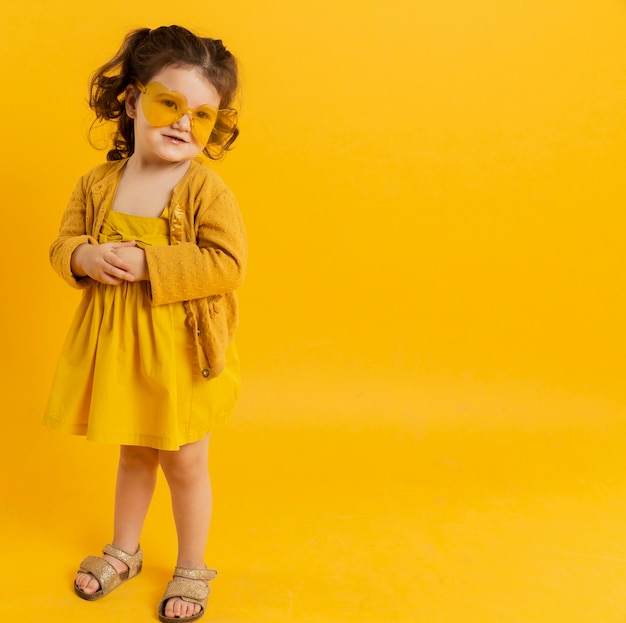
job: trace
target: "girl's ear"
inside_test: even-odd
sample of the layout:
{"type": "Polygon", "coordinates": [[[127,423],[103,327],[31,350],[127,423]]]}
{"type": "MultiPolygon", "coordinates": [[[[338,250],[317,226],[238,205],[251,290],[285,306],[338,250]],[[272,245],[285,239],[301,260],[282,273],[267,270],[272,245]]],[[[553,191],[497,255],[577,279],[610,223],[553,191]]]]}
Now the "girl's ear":
{"type": "Polygon", "coordinates": [[[129,85],[125,90],[125,110],[128,117],[134,119],[136,116],[137,92],[136,88],[132,85],[129,85]]]}

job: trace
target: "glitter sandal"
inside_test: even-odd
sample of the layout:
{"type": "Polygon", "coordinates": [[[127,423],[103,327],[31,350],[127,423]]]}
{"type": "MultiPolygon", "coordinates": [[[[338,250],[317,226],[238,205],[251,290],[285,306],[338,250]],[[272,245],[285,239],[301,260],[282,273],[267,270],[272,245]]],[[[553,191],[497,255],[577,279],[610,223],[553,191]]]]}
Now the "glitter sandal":
{"type": "Polygon", "coordinates": [[[188,569],[180,567],[175,567],[173,580],[169,582],[166,591],[158,609],[159,618],[162,623],[181,623],[182,621],[190,623],[199,619],[204,615],[208,598],[210,592],[209,581],[214,580],[218,572],[209,568],[199,569],[188,569]],[[198,613],[189,617],[167,617],[164,613],[167,600],[177,597],[185,601],[200,605],[201,609],[198,613]],[[202,584],[191,580],[203,580],[202,584]]]}
{"type": "Polygon", "coordinates": [[[119,573],[104,557],[88,556],[81,562],[79,571],[93,575],[100,585],[100,589],[94,593],[86,593],[74,583],[74,590],[80,598],[90,601],[94,601],[100,599],[128,580],[141,573],[143,553],[139,547],[135,554],[131,555],[111,545],[106,545],[102,552],[113,557],[127,565],[128,569],[119,573]]]}

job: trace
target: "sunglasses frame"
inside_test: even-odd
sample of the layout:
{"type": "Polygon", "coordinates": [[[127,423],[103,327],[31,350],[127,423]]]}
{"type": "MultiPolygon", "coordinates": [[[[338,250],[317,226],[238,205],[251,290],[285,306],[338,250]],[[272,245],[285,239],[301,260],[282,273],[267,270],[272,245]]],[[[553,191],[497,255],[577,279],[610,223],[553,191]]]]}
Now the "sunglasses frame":
{"type": "Polygon", "coordinates": [[[165,127],[174,123],[181,119],[185,114],[190,114],[191,131],[198,142],[206,148],[210,145],[216,145],[226,143],[235,131],[237,124],[238,113],[235,109],[229,108],[219,108],[206,104],[198,108],[189,108],[186,96],[179,92],[170,89],[162,83],[158,82],[151,82],[144,86],[143,84],[137,81],[136,84],[137,89],[145,96],[150,95],[150,87],[158,85],[158,88],[164,88],[163,94],[171,93],[183,99],[185,110],[172,112],[172,121],[160,125],[156,125],[146,118],[153,127],[165,127]],[[215,111],[213,126],[205,143],[197,136],[196,127],[196,114],[201,111],[205,106],[215,111]],[[217,130],[216,127],[219,122],[222,129],[217,130]],[[211,140],[214,135],[217,140],[211,140]]]}

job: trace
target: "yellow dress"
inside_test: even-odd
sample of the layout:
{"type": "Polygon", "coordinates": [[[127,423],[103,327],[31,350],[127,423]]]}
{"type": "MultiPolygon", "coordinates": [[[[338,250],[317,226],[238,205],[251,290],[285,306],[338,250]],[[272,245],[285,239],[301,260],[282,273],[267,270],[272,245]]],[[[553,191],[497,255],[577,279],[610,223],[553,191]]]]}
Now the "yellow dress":
{"type": "MultiPolygon", "coordinates": [[[[90,440],[124,445],[145,446],[165,450],[177,450],[183,445],[203,438],[214,426],[226,420],[234,408],[239,394],[240,374],[238,354],[233,342],[226,353],[226,369],[217,377],[207,382],[194,365],[193,343],[182,302],[157,306],[151,306],[149,280],[112,286],[95,282],[85,290],[69,330],[58,364],[43,423],[53,429],[85,436],[90,440]]],[[[100,233],[100,242],[136,240],[139,246],[169,244],[169,221],[164,217],[152,218],[109,211],[100,233]]]]}

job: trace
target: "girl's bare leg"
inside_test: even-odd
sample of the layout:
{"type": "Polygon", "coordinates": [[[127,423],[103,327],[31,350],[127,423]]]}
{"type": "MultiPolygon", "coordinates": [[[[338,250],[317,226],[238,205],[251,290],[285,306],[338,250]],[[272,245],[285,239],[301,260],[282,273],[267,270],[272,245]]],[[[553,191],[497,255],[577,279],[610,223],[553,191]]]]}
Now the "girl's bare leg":
{"type": "MultiPolygon", "coordinates": [[[[177,566],[193,569],[205,567],[204,556],[207,543],[212,506],[212,493],[208,469],[208,456],[209,434],[203,440],[182,446],[177,452],[160,451],[160,462],[170,489],[174,519],[176,526],[178,542],[178,553],[177,566]]],[[[201,606],[176,598],[171,598],[165,606],[165,616],[185,618],[198,613],[201,606]]]]}
{"type": "MultiPolygon", "coordinates": [[[[159,461],[159,451],[151,448],[130,446],[121,446],[117,478],[115,501],[113,546],[133,555],[138,549],[141,532],[155,488],[159,461]]],[[[79,572],[75,581],[77,586],[86,593],[91,594],[99,591],[99,583],[91,574],[79,572]]],[[[128,567],[116,558],[104,555],[105,559],[113,565],[119,573],[128,567]]]]}

